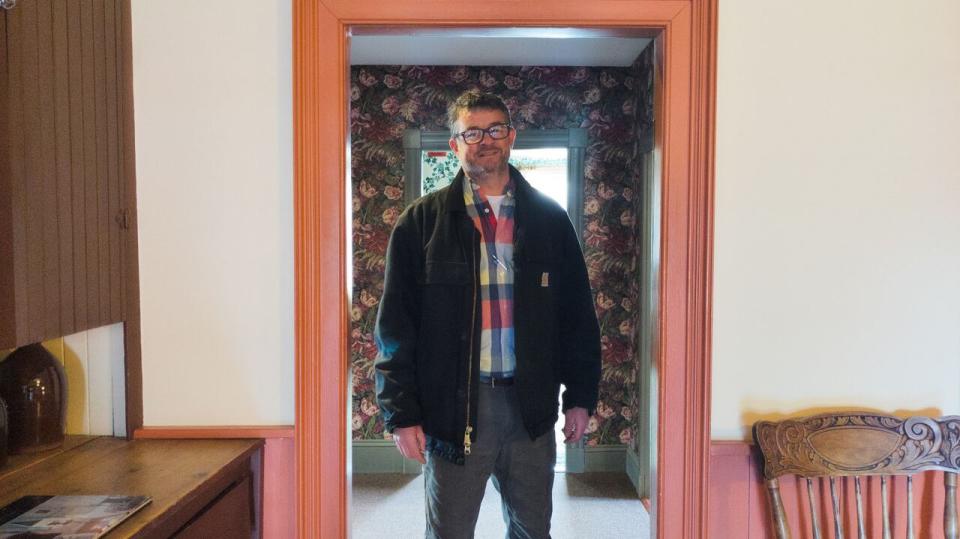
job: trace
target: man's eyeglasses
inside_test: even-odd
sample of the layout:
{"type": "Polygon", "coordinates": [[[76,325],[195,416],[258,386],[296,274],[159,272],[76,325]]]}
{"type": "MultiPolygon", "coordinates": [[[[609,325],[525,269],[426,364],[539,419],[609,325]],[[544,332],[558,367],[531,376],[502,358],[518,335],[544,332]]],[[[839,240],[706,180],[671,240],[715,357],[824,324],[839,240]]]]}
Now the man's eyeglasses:
{"type": "Polygon", "coordinates": [[[454,135],[454,138],[460,137],[468,145],[478,144],[483,140],[484,134],[488,135],[491,139],[498,140],[505,139],[513,128],[507,124],[495,124],[485,129],[477,128],[470,128],[454,135]]]}

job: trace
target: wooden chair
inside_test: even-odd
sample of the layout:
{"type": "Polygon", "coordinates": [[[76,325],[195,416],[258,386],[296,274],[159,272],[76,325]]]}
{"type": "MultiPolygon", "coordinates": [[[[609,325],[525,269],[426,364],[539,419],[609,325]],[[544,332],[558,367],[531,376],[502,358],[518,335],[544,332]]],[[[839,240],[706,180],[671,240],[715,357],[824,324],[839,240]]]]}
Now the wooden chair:
{"type": "Polygon", "coordinates": [[[914,538],[913,495],[913,475],[920,472],[944,471],[944,503],[943,520],[944,536],[949,539],[958,539],[958,523],[956,489],[957,473],[960,469],[960,415],[939,418],[915,417],[905,419],[865,412],[845,412],[797,418],[777,422],[761,421],[753,426],[753,436],[763,455],[764,471],[774,530],[778,539],[788,539],[790,534],[779,486],[779,477],[791,474],[805,478],[813,538],[822,538],[814,492],[814,478],[828,479],[833,512],[834,538],[843,538],[843,521],[837,489],[837,478],[850,477],[854,479],[858,538],[866,538],[861,477],[879,475],[883,539],[891,538],[889,482],[892,476],[905,475],[907,494],[907,537],[914,538]]]}

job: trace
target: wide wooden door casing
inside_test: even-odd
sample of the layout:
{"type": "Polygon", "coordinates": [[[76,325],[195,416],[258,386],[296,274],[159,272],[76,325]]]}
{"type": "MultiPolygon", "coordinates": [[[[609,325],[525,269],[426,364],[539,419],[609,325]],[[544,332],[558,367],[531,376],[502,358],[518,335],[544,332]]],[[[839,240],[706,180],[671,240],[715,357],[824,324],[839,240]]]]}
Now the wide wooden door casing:
{"type": "Polygon", "coordinates": [[[658,455],[653,505],[657,538],[697,538],[707,534],[710,378],[710,316],[712,257],[714,117],[716,48],[716,1],[604,0],[589,3],[565,0],[494,1],[479,3],[403,0],[381,2],[374,0],[295,0],[293,6],[295,273],[297,521],[299,537],[348,537],[348,352],[347,345],[349,293],[346,286],[349,182],[349,32],[355,26],[402,27],[577,27],[646,30],[656,36],[658,50],[656,158],[660,164],[662,201],[659,282],[659,325],[656,333],[658,396],[658,455]]]}

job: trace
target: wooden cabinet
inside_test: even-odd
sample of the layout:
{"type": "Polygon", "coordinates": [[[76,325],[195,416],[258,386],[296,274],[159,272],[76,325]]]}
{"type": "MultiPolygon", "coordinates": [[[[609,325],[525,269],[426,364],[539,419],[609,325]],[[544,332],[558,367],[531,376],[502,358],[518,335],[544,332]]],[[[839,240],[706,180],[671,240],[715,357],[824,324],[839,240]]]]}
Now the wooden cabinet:
{"type": "Polygon", "coordinates": [[[125,320],[131,256],[135,258],[134,187],[129,0],[19,0],[11,10],[0,10],[0,266],[0,350],[125,320]]]}
{"type": "Polygon", "coordinates": [[[262,536],[262,440],[142,440],[128,441],[105,437],[69,437],[62,449],[39,455],[13,457],[6,467],[0,469],[0,508],[26,495],[143,495],[151,497],[152,501],[109,533],[107,537],[210,539],[254,539],[262,536]]]}
{"type": "Polygon", "coordinates": [[[216,502],[193,520],[174,536],[177,539],[208,539],[213,537],[232,538],[251,538],[253,520],[250,494],[252,487],[249,477],[244,479],[223,493],[216,502]]]}

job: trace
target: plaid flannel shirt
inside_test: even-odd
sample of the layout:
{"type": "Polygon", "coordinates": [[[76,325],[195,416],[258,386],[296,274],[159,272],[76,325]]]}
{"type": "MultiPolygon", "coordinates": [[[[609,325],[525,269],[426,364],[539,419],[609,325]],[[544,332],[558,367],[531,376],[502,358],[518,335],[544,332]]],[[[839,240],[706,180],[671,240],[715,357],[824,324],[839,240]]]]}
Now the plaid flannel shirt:
{"type": "Polygon", "coordinates": [[[514,347],[513,301],[514,270],[513,265],[514,239],[514,212],[515,208],[514,187],[512,180],[507,186],[498,217],[489,203],[479,192],[479,187],[464,174],[464,198],[466,211],[481,234],[479,270],[480,280],[482,328],[480,338],[480,380],[511,378],[514,374],[516,362],[514,347]]]}

